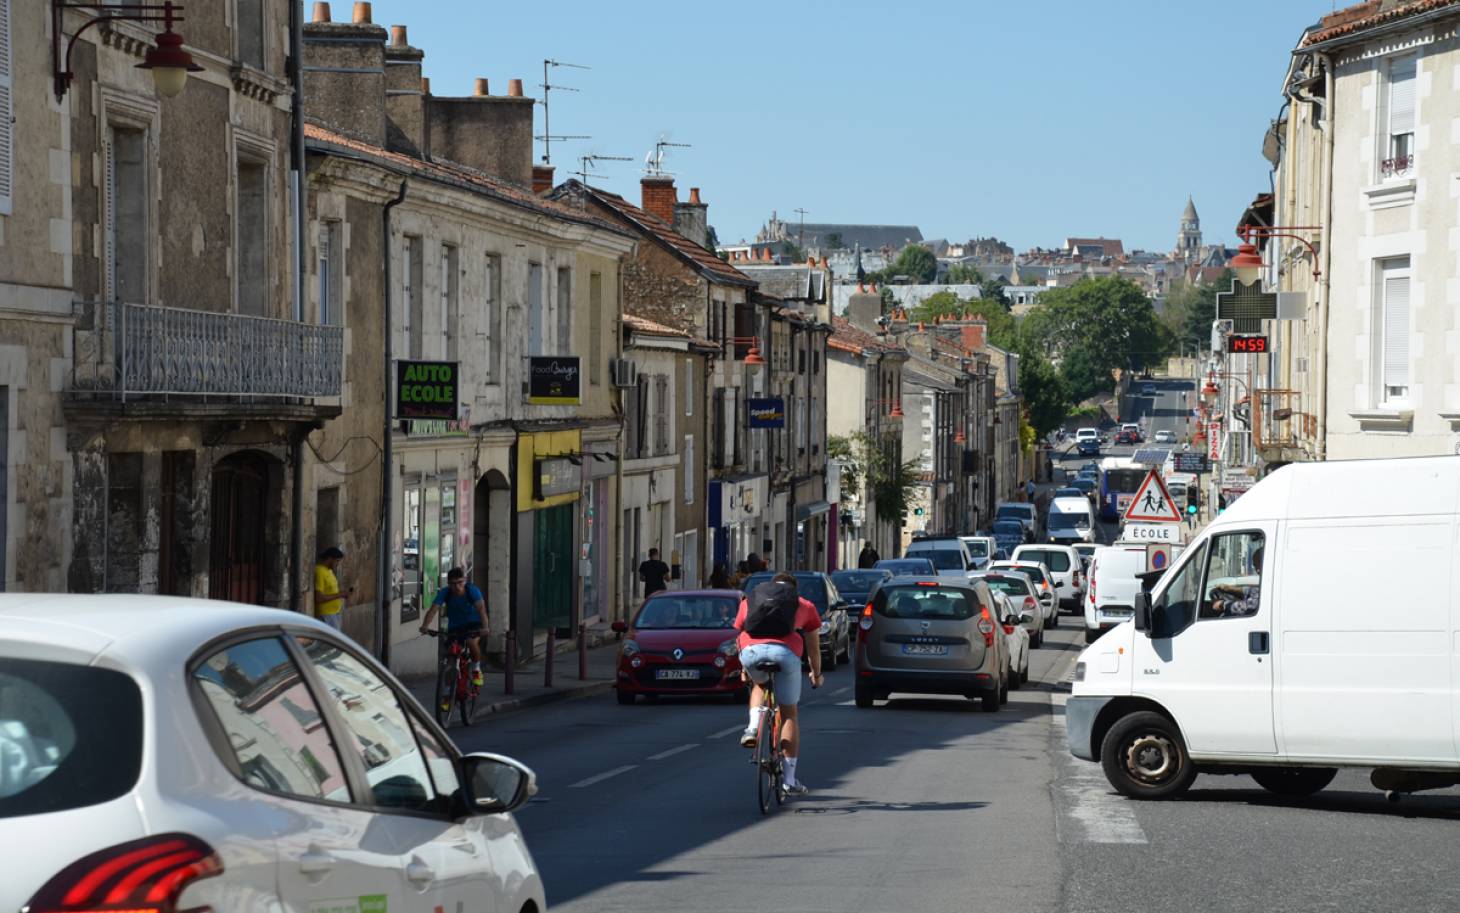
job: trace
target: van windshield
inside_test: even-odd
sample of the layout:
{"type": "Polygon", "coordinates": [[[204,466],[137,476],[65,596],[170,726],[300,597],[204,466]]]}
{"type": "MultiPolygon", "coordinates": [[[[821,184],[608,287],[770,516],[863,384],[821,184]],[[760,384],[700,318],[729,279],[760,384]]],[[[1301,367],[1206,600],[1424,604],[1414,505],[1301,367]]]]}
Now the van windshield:
{"type": "Polygon", "coordinates": [[[1070,559],[1066,552],[1055,550],[1029,550],[1025,549],[1019,551],[1015,559],[1021,561],[1038,562],[1056,572],[1063,572],[1070,569],[1070,559]]]}
{"type": "Polygon", "coordinates": [[[972,557],[985,558],[989,556],[989,546],[986,540],[973,540],[965,543],[969,553],[972,557]]]}
{"type": "Polygon", "coordinates": [[[1090,528],[1090,518],[1088,514],[1082,513],[1075,513],[1051,512],[1047,518],[1046,525],[1050,530],[1075,529],[1084,530],[1090,528]]]}

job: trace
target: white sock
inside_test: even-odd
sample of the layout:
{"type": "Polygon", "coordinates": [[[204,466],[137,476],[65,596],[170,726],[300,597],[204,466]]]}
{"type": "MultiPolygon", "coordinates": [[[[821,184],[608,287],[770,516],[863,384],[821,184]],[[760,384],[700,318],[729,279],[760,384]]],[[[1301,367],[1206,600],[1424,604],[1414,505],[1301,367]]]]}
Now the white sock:
{"type": "Polygon", "coordinates": [[[748,725],[751,730],[758,731],[762,717],[765,711],[764,706],[750,708],[749,713],[749,721],[748,725]]]}
{"type": "Polygon", "coordinates": [[[480,661],[475,661],[471,663],[470,667],[472,671],[476,672],[480,671],[481,665],[480,661]]]}
{"type": "Polygon", "coordinates": [[[788,756],[783,759],[784,782],[788,786],[794,786],[797,784],[796,775],[796,769],[798,758],[788,756]]]}

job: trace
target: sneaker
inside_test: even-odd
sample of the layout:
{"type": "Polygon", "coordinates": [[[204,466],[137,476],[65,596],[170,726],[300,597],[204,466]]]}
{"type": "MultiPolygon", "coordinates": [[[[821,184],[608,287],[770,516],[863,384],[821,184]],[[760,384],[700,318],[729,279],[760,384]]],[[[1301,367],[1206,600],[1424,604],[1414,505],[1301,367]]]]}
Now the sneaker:
{"type": "Polygon", "coordinates": [[[473,686],[480,688],[484,682],[483,674],[480,668],[476,668],[471,671],[470,679],[473,686]]]}
{"type": "Polygon", "coordinates": [[[442,700],[439,706],[440,710],[444,713],[449,712],[451,708],[451,704],[449,700],[442,700]]]}
{"type": "Polygon", "coordinates": [[[782,784],[782,793],[788,797],[792,796],[799,797],[809,795],[809,788],[805,785],[799,782],[795,784],[782,784]]]}
{"type": "Polygon", "coordinates": [[[757,731],[755,727],[747,727],[742,734],[740,741],[741,746],[747,748],[754,748],[757,744],[757,731]]]}

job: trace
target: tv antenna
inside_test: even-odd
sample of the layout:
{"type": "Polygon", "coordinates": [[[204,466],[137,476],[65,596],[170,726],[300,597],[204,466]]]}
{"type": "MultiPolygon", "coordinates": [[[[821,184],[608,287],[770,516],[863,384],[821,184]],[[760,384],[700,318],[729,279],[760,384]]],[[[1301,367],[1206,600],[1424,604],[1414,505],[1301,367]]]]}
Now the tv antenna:
{"type": "Polygon", "coordinates": [[[574,173],[582,178],[583,183],[588,185],[589,177],[593,172],[595,163],[605,161],[633,161],[633,157],[589,154],[578,156],[580,163],[580,170],[574,173]]]}
{"type": "Polygon", "coordinates": [[[804,217],[808,211],[803,208],[798,208],[793,211],[798,214],[799,218],[798,237],[797,247],[804,249],[804,217]]]}
{"type": "Polygon", "coordinates": [[[543,164],[551,164],[550,147],[552,141],[583,140],[592,137],[580,135],[552,135],[550,127],[550,92],[555,89],[561,91],[579,92],[579,89],[567,86],[550,84],[549,69],[553,67],[565,67],[586,70],[592,69],[587,66],[548,59],[543,60],[544,75],[543,81],[540,85],[543,90],[542,104],[544,109],[544,134],[533,137],[544,143],[543,164]]]}
{"type": "Polygon", "coordinates": [[[662,168],[666,148],[691,148],[691,144],[669,142],[665,136],[661,136],[654,148],[645,158],[645,173],[651,175],[659,175],[668,174],[662,168]]]}

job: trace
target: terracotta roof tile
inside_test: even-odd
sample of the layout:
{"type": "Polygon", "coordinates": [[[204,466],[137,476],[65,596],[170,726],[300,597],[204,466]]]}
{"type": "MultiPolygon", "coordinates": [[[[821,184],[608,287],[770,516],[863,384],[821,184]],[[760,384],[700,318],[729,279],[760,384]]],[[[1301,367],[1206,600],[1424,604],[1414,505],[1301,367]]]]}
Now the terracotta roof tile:
{"type": "Polygon", "coordinates": [[[854,326],[843,317],[833,317],[832,322],[833,330],[827,341],[828,347],[855,354],[901,351],[898,346],[884,342],[877,336],[854,326]]]}
{"type": "Polygon", "coordinates": [[[690,338],[690,334],[684,330],[676,329],[649,319],[626,313],[623,316],[623,324],[631,330],[648,333],[656,335],[671,336],[682,338],[690,338]]]}
{"type": "Polygon", "coordinates": [[[1362,3],[1339,10],[1322,18],[1316,28],[1304,37],[1302,44],[1307,46],[1356,33],[1377,25],[1411,16],[1460,4],[1460,0],[1404,0],[1367,0],[1362,3]]]}

